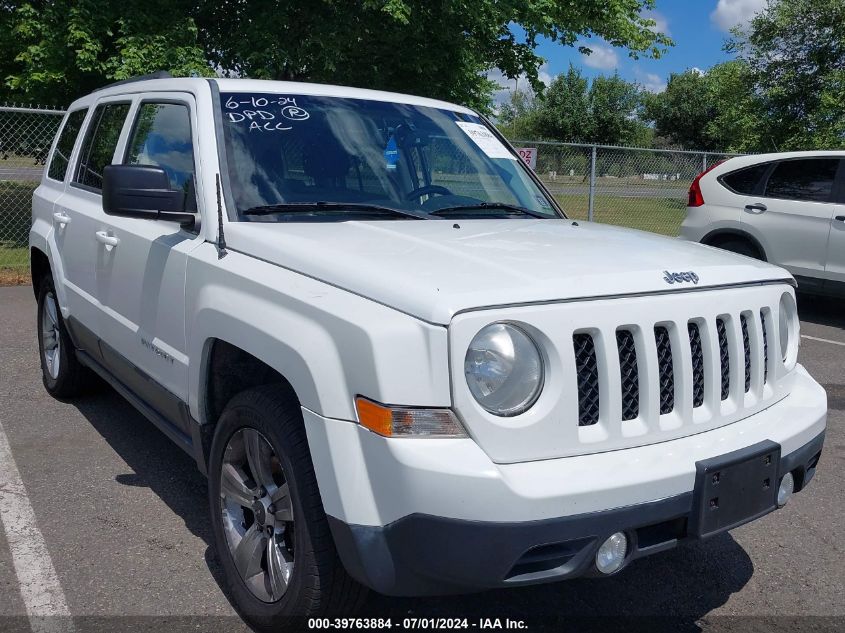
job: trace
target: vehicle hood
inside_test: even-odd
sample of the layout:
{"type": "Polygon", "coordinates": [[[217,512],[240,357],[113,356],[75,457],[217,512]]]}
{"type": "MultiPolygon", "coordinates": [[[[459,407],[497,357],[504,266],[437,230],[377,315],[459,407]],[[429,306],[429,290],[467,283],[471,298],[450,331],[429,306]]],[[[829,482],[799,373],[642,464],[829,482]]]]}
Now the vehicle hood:
{"type": "Polygon", "coordinates": [[[495,306],[707,288],[716,286],[791,279],[787,271],[768,264],[707,246],[618,227],[559,219],[487,219],[422,221],[405,220],[302,223],[239,222],[226,224],[227,245],[234,250],[285,267],[373,300],[432,323],[446,324],[460,311],[495,306]],[[669,285],[664,272],[694,272],[699,282],[681,281],[669,285]]]}

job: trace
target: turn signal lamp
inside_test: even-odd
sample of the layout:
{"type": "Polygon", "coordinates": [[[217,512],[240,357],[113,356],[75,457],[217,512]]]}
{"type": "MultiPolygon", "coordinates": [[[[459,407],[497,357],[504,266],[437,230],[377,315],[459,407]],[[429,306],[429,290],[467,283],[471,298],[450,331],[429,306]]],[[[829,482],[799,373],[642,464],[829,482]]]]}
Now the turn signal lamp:
{"type": "Polygon", "coordinates": [[[441,408],[433,409],[387,406],[359,396],[355,400],[359,424],[384,437],[461,438],[468,436],[451,409],[441,408]]]}

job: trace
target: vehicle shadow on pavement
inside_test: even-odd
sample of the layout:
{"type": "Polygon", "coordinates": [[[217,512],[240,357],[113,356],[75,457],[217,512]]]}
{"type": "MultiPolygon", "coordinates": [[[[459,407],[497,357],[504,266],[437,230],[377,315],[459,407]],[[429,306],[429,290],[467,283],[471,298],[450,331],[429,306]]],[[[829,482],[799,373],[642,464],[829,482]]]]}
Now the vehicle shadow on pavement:
{"type": "Polygon", "coordinates": [[[172,512],[180,517],[191,534],[203,540],[206,545],[205,560],[211,575],[229,600],[223,570],[214,552],[207,498],[207,480],[200,472],[195,461],[162,433],[130,404],[108,386],[103,385],[102,393],[71,402],[128,466],[131,472],[117,475],[114,480],[123,485],[148,488],[162,500],[172,512]]]}
{"type": "Polygon", "coordinates": [[[796,296],[800,320],[818,324],[845,329],[845,299],[839,298],[810,295],[800,293],[796,296]]]}
{"type": "MultiPolygon", "coordinates": [[[[639,560],[612,578],[572,580],[551,584],[448,597],[398,598],[371,594],[362,610],[361,616],[393,619],[441,617],[468,618],[471,623],[487,618],[500,618],[504,629],[506,618],[525,621],[530,630],[613,630],[617,629],[659,631],[701,631],[697,621],[727,601],[731,595],[743,588],[752,576],[753,565],[747,553],[730,535],[724,534],[702,543],[688,543],[677,549],[639,560]]],[[[205,561],[211,574],[223,593],[227,594],[223,572],[213,548],[207,505],[207,482],[192,460],[117,394],[109,389],[102,394],[74,401],[74,405],[131,469],[131,473],[117,475],[115,479],[123,485],[147,487],[183,520],[188,530],[206,543],[205,561]]]]}

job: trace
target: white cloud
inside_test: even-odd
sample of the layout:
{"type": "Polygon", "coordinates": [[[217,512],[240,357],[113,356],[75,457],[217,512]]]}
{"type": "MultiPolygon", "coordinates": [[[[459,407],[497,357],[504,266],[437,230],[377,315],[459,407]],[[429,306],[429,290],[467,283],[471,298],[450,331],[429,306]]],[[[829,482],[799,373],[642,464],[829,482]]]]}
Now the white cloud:
{"type": "Polygon", "coordinates": [[[618,56],[615,50],[611,46],[597,45],[592,45],[582,44],[593,51],[589,55],[582,53],[581,56],[583,64],[593,69],[606,70],[615,69],[618,65],[618,56]]]}
{"type": "MultiPolygon", "coordinates": [[[[509,101],[512,92],[516,87],[520,90],[530,90],[530,86],[526,74],[522,73],[517,79],[511,79],[507,77],[498,69],[493,69],[487,72],[487,78],[499,85],[500,89],[493,94],[494,108],[498,109],[499,106],[509,101]]],[[[542,64],[538,70],[538,77],[541,82],[547,86],[552,82],[553,77],[549,71],[547,64],[542,64]]]]}
{"type": "Polygon", "coordinates": [[[645,72],[636,67],[634,72],[637,82],[641,84],[646,91],[654,93],[662,92],[666,89],[667,83],[659,74],[645,72]]]}
{"type": "Polygon", "coordinates": [[[666,81],[658,75],[653,73],[646,73],[643,78],[643,87],[649,92],[657,93],[662,92],[666,89],[667,85],[666,81]]]}
{"type": "Polygon", "coordinates": [[[764,8],[768,0],[718,0],[717,8],[710,15],[711,20],[717,27],[726,32],[735,26],[745,24],[757,13],[764,8]]]}
{"type": "Polygon", "coordinates": [[[643,17],[654,21],[657,23],[649,29],[656,33],[662,33],[668,35],[670,35],[668,20],[662,13],[654,10],[647,10],[642,13],[643,17]]]}
{"type": "Polygon", "coordinates": [[[689,70],[694,73],[700,76],[702,76],[706,74],[704,70],[698,67],[694,66],[689,69],[689,70]]]}

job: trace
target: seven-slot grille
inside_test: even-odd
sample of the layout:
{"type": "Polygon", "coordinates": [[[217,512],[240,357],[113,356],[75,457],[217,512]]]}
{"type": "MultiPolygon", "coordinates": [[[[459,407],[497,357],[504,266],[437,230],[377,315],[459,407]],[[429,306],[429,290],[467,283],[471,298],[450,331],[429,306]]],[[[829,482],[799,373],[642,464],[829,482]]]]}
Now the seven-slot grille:
{"type": "MultiPolygon", "coordinates": [[[[685,324],[686,336],[678,339],[683,344],[689,343],[689,365],[687,374],[691,380],[692,407],[697,408],[704,404],[708,372],[706,371],[708,351],[706,340],[715,340],[718,356],[712,359],[718,369],[718,383],[713,386],[722,401],[727,400],[731,394],[731,364],[733,351],[729,334],[730,320],[737,318],[725,315],[716,319],[714,327],[705,341],[702,330],[708,326],[704,321],[692,320],[685,324]]],[[[596,351],[596,343],[592,334],[577,331],[573,336],[577,380],[580,426],[590,426],[599,422],[601,414],[600,397],[600,360],[596,351]]],[[[619,364],[621,415],[623,421],[634,420],[641,414],[641,393],[648,387],[641,384],[642,376],[640,370],[642,362],[638,357],[636,330],[622,327],[616,330],[616,344],[619,364]]],[[[669,328],[679,324],[655,326],[653,330],[654,348],[650,348],[656,355],[660,415],[670,414],[675,409],[679,385],[677,379],[679,363],[685,354],[673,345],[669,328]]],[[[761,310],[755,320],[752,313],[739,314],[739,334],[741,338],[742,356],[737,352],[737,360],[742,359],[744,379],[743,393],[751,392],[754,360],[751,327],[759,330],[763,348],[762,369],[764,383],[768,381],[768,346],[765,316],[761,310]]]]}

